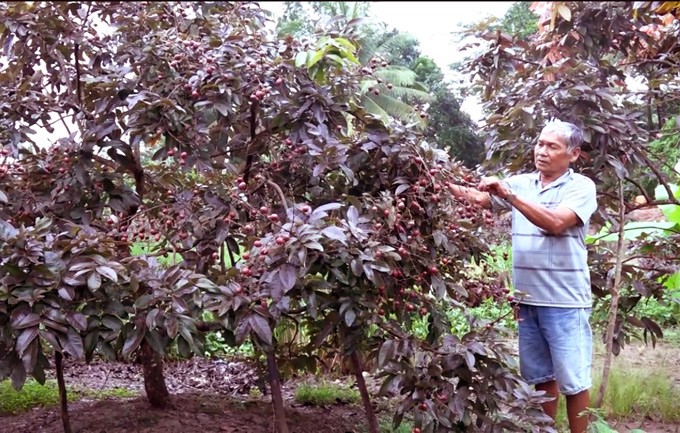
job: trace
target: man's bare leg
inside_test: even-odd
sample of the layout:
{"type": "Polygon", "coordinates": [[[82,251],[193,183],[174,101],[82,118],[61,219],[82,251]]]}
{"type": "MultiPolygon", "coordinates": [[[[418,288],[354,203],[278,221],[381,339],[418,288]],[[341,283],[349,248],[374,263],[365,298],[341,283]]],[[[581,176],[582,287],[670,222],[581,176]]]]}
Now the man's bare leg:
{"type": "Polygon", "coordinates": [[[556,419],[558,404],[559,392],[557,383],[554,379],[553,381],[551,381],[535,385],[536,390],[541,390],[546,392],[546,396],[553,397],[555,399],[541,404],[542,407],[545,413],[553,419],[556,419]]]}
{"type": "Polygon", "coordinates": [[[567,414],[571,433],[586,433],[588,428],[589,420],[589,414],[585,412],[588,408],[590,403],[589,394],[589,390],[585,390],[575,395],[566,396],[567,414]]]}

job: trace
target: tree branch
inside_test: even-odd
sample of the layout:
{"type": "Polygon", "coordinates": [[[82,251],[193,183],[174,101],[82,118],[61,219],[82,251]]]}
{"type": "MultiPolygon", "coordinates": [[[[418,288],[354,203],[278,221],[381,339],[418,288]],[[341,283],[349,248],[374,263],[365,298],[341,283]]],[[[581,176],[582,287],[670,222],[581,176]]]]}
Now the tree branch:
{"type": "Polygon", "coordinates": [[[672,204],[680,205],[680,203],[674,196],[673,192],[668,184],[665,180],[663,175],[653,163],[649,160],[647,156],[644,152],[640,152],[640,148],[637,148],[641,156],[644,160],[649,169],[654,173],[657,178],[659,182],[663,186],[666,191],[668,195],[668,200],[672,201],[672,204]]]}
{"type": "MultiPolygon", "coordinates": [[[[625,180],[635,185],[645,198],[645,199],[648,204],[653,202],[652,198],[641,184],[633,179],[629,177],[625,177],[625,180]]],[[[628,204],[624,202],[621,203],[626,207],[628,207],[628,204]]]]}
{"type": "Polygon", "coordinates": [[[624,204],[624,190],[623,181],[619,179],[619,199],[621,204],[619,211],[619,225],[616,263],[613,271],[614,275],[613,282],[610,288],[611,300],[606,331],[606,350],[601,383],[598,391],[595,406],[601,408],[608,384],[613,350],[614,334],[618,308],[623,262],[625,258],[626,248],[626,240],[624,234],[624,225],[626,213],[624,204]]]}
{"type": "Polygon", "coordinates": [[[273,188],[274,188],[278,195],[287,214],[288,208],[286,200],[284,195],[280,187],[275,183],[270,180],[266,180],[266,183],[272,187],[273,188]]]}

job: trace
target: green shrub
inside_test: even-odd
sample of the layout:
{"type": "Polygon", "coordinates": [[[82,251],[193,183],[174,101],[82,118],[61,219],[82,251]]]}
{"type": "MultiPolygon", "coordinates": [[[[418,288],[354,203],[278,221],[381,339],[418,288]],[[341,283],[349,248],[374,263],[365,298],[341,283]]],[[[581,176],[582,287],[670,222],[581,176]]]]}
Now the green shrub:
{"type": "Polygon", "coordinates": [[[312,384],[302,383],[296,388],[295,395],[295,400],[299,403],[317,406],[341,403],[357,403],[360,399],[360,395],[357,390],[348,388],[339,384],[327,383],[312,384]]]}
{"type": "Polygon", "coordinates": [[[669,299],[668,292],[665,292],[662,300],[658,300],[653,298],[647,298],[639,302],[636,308],[638,316],[651,318],[653,320],[663,328],[677,325],[677,317],[675,311],[677,307],[673,308],[676,301],[669,299]]]}
{"type": "MultiPolygon", "coordinates": [[[[227,338],[223,331],[210,331],[205,334],[205,340],[202,347],[204,356],[209,357],[243,357],[250,358],[255,356],[255,349],[252,343],[249,339],[244,342],[240,346],[236,346],[234,341],[227,338]]],[[[201,318],[203,321],[210,322],[215,320],[213,314],[209,312],[204,312],[201,318]]]]}

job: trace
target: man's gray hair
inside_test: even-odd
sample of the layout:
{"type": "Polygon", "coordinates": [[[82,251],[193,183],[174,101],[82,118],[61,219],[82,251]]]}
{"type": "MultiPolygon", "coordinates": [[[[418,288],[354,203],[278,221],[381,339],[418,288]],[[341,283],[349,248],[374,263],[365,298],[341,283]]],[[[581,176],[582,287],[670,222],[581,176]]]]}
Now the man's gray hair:
{"type": "Polygon", "coordinates": [[[575,148],[580,148],[583,142],[583,132],[578,126],[572,123],[562,121],[558,119],[552,119],[543,128],[542,132],[557,132],[561,138],[565,139],[568,149],[571,150],[575,148]]]}

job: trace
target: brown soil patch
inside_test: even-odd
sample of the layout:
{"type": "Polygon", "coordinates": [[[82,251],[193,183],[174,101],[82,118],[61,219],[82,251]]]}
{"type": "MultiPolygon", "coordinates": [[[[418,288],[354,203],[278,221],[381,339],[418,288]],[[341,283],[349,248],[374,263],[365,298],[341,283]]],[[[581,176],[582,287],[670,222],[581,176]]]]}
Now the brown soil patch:
{"type": "MultiPolygon", "coordinates": [[[[89,365],[79,362],[66,362],[66,381],[69,386],[96,390],[124,388],[139,392],[139,397],[98,400],[83,399],[69,403],[69,412],[74,433],[276,433],[269,396],[261,396],[257,390],[258,375],[256,369],[247,362],[197,359],[167,364],[165,373],[174,408],[167,410],[157,410],[150,407],[143,393],[143,383],[140,366],[132,363],[95,362],[89,365]]],[[[293,397],[296,381],[289,381],[283,385],[287,408],[287,420],[291,433],[362,433],[367,431],[363,410],[360,405],[335,404],[324,407],[305,406],[295,403],[293,397]]],[[[653,368],[668,372],[668,379],[680,387],[680,371],[676,368],[680,360],[680,349],[662,343],[653,349],[642,344],[634,344],[625,348],[614,361],[614,367],[644,369],[653,368]]],[[[58,408],[38,408],[25,413],[0,417],[0,433],[63,433],[58,408]]],[[[680,424],[662,423],[644,416],[622,421],[611,420],[610,424],[620,433],[627,433],[640,428],[647,433],[680,433],[680,424]]],[[[600,353],[595,364],[597,375],[601,370],[600,353]]],[[[389,413],[382,411],[379,416],[390,417],[389,413]]]]}
{"type": "MultiPolygon", "coordinates": [[[[130,399],[114,399],[95,401],[80,401],[70,405],[71,423],[74,432],[94,433],[235,433],[276,432],[273,420],[272,407],[266,399],[237,399],[221,395],[202,393],[184,393],[173,396],[174,410],[155,410],[150,407],[145,397],[130,399]]],[[[326,408],[294,406],[287,409],[288,423],[292,433],[339,433],[354,432],[356,427],[364,418],[358,407],[336,406],[326,408]]],[[[59,433],[64,432],[57,409],[40,409],[22,415],[0,419],[2,431],[8,433],[40,432],[49,433],[59,433]]]]}
{"type": "MultiPolygon", "coordinates": [[[[276,432],[270,397],[257,393],[259,376],[255,367],[247,362],[195,358],[188,361],[167,363],[165,370],[166,383],[172,395],[173,409],[161,410],[151,408],[144,394],[141,366],[133,363],[109,362],[95,362],[88,365],[82,362],[66,362],[65,367],[65,381],[70,387],[96,390],[123,388],[137,392],[139,398],[111,398],[103,400],[83,399],[69,403],[69,411],[73,433],[261,433],[276,432]]],[[[360,406],[340,404],[324,407],[302,406],[293,400],[294,380],[284,386],[284,397],[287,401],[287,419],[291,433],[343,433],[359,431],[356,427],[366,421],[360,406]]],[[[57,408],[37,408],[26,413],[0,417],[0,431],[4,433],[63,433],[62,422],[57,408]]]]}

